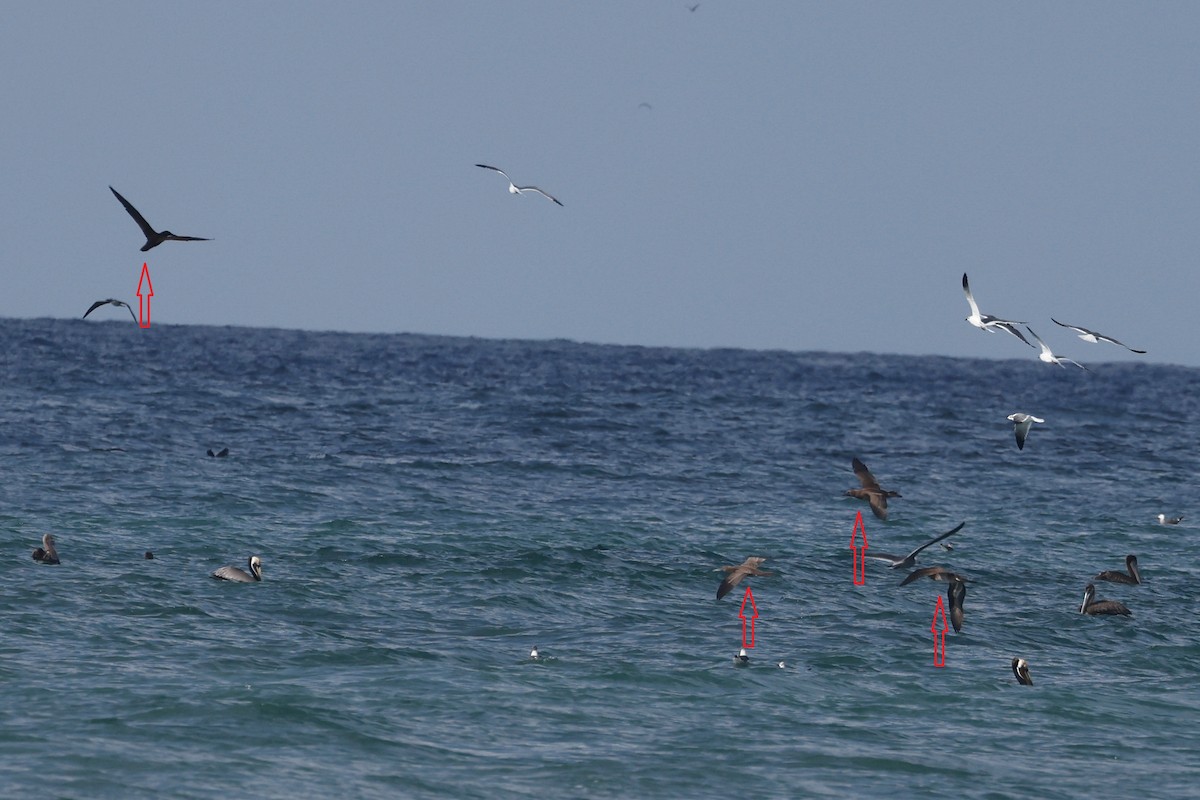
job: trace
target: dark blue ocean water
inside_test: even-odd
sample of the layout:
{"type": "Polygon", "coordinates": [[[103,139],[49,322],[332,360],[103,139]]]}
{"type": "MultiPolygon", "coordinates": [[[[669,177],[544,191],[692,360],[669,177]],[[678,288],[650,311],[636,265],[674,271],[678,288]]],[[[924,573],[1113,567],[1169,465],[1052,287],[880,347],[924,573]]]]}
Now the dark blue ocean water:
{"type": "Polygon", "coordinates": [[[948,797],[1194,797],[1200,782],[1200,625],[1197,621],[1200,370],[1088,359],[1091,374],[1036,362],[845,354],[662,349],[472,339],[0,319],[0,797],[285,797],[948,797]],[[945,667],[934,667],[930,622],[943,583],[898,586],[901,575],[869,562],[866,586],[853,586],[849,535],[862,502],[846,497],[854,455],[900,493],[886,523],[865,515],[870,547],[900,553],[965,520],[952,552],[930,548],[919,563],[945,565],[971,578],[963,633],[947,633],[945,667]],[[1097,571],[1122,568],[1126,553],[1138,554],[1145,585],[1098,584],[1100,595],[1129,605],[1131,619],[1080,616],[1082,588],[1097,571]],[[718,603],[716,567],[764,555],[776,575],[752,579],[718,603]],[[732,666],[743,636],[737,608],[748,584],[759,608],[750,668],[732,666]],[[261,585],[220,584],[208,572],[256,553],[265,567],[261,585]],[[1006,416],[1019,409],[1046,418],[1019,452],[1006,416]],[[56,534],[62,565],[37,565],[29,556],[45,531],[56,534]],[[1035,686],[1018,687],[1008,666],[1015,655],[1029,660],[1035,686]],[[1156,524],[1159,512],[1189,516],[1179,527],[1156,524]]]}

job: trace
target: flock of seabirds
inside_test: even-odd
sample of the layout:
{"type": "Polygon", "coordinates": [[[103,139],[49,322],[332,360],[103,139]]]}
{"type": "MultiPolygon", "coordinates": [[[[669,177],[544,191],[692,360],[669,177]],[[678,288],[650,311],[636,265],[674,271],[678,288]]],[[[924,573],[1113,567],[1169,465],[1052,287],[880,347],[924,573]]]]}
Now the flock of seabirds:
{"type": "MultiPolygon", "coordinates": [[[[1065,368],[1064,361],[1086,371],[1087,367],[1075,360],[1057,355],[1025,322],[1005,319],[982,313],[970,289],[968,277],[964,272],[961,285],[971,312],[964,320],[987,333],[1006,332],[1033,349],[1040,349],[1038,359],[1065,368]],[[1038,344],[1034,346],[1017,327],[1021,325],[1038,344]]],[[[901,581],[902,586],[924,578],[945,583],[951,622],[956,633],[962,631],[967,578],[941,566],[915,568],[901,581]]],[[[846,491],[845,495],[866,501],[877,518],[887,520],[887,499],[902,497],[898,492],[884,489],[862,461],[855,457],[850,464],[861,486],[846,491]]],[[[147,240],[140,250],[145,252],[167,241],[212,241],[208,238],[177,235],[168,230],[156,231],[133,205],[111,186],[112,193],[140,228],[147,240]]],[[[719,601],[745,578],[772,576],[771,572],[760,569],[766,558],[754,556],[739,565],[719,567],[726,573],[715,594],[719,601]]],[[[920,552],[937,543],[949,552],[954,546],[944,541],[964,528],[965,522],[926,542],[904,556],[863,552],[866,558],[883,561],[893,569],[912,569],[920,552]]],[[[259,555],[250,555],[246,570],[228,564],[211,572],[211,577],[218,580],[246,583],[262,582],[262,564],[259,555]]],[[[1132,616],[1130,610],[1120,602],[1095,598],[1095,585],[1087,583],[1079,613],[1090,615],[1132,616]]],[[[1133,585],[1142,584],[1136,556],[1131,554],[1125,558],[1127,572],[1104,570],[1091,580],[1133,585]]],[[[1065,324],[1051,317],[1051,322],[1075,332],[1081,340],[1091,343],[1111,343],[1141,355],[1147,351],[1133,348],[1114,338],[1084,327],[1065,324]]],[[[1013,423],[1016,444],[1022,451],[1034,423],[1045,423],[1043,419],[1024,412],[1015,412],[1006,418],[1013,423]]],[[[498,173],[509,182],[508,192],[515,195],[536,193],[562,207],[561,201],[537,186],[519,186],[502,169],[484,164],[475,164],[480,168],[498,173]]],[[[43,535],[42,546],[33,550],[33,560],[43,564],[60,564],[53,534],[43,535]]],[[[1012,672],[1021,685],[1033,684],[1028,662],[1017,656],[1011,663],[1012,672]]],[[[94,302],[85,313],[84,318],[103,305],[125,307],[137,323],[137,318],[129,304],[115,297],[94,302]]],[[[734,658],[735,665],[748,666],[750,659],[744,646],[734,658]]],[[[1184,518],[1159,513],[1159,524],[1179,524],[1184,518]]],[[[225,448],[219,452],[207,451],[209,457],[226,457],[230,451],[225,448]]],[[[529,658],[539,662],[543,657],[535,645],[529,658]]],[[[144,558],[153,559],[153,553],[147,550],[144,558]]],[[[781,660],[776,666],[787,666],[781,660]]]]}

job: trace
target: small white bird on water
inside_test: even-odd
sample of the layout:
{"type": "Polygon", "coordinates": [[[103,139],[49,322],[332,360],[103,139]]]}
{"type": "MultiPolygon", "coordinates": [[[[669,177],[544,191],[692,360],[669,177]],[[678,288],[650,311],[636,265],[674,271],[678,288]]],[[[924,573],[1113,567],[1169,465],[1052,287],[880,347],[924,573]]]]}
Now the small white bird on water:
{"type": "Polygon", "coordinates": [[[1018,412],[1008,416],[1007,419],[1014,423],[1014,432],[1018,448],[1023,450],[1024,444],[1031,428],[1032,423],[1044,423],[1045,420],[1025,413],[1018,412]]]}
{"type": "Polygon", "coordinates": [[[735,666],[748,666],[750,661],[748,654],[744,646],[735,657],[734,655],[734,662],[735,666]]]}
{"type": "Polygon", "coordinates": [[[507,174],[502,170],[493,166],[482,164],[476,164],[475,166],[497,172],[506,178],[509,182],[509,192],[512,194],[521,194],[528,191],[538,193],[562,207],[563,205],[558,199],[536,186],[517,186],[507,174]]]}
{"type": "Polygon", "coordinates": [[[1061,367],[1066,368],[1062,362],[1069,362],[1086,371],[1091,371],[1082,364],[1069,358],[1056,356],[1040,337],[1027,325],[1026,328],[1029,332],[1037,341],[1041,348],[1039,359],[1046,363],[1058,364],[1061,367]]]}
{"type": "Polygon", "coordinates": [[[1158,516],[1158,520],[1160,524],[1177,525],[1185,518],[1182,516],[1172,517],[1168,517],[1161,512],[1158,516]]]}

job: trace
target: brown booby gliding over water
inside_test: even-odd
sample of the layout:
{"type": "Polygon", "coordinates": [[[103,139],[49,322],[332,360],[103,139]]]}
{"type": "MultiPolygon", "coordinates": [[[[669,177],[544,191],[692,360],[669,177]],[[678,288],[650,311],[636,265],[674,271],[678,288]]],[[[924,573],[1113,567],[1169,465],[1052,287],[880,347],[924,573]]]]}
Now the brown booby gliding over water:
{"type": "Polygon", "coordinates": [[[1028,664],[1024,659],[1018,658],[1013,658],[1011,663],[1013,672],[1020,685],[1032,686],[1033,684],[1028,664]]]}
{"type": "Polygon", "coordinates": [[[866,558],[890,562],[889,566],[894,569],[909,568],[913,566],[917,555],[926,548],[956,533],[966,524],[962,522],[953,529],[934,538],[915,549],[906,556],[898,556],[881,553],[872,554],[868,551],[864,553],[866,558]]]}
{"type": "Polygon", "coordinates": [[[855,457],[852,460],[852,468],[862,487],[863,488],[847,490],[844,495],[867,501],[876,517],[885,521],[888,517],[887,502],[888,497],[901,497],[900,493],[892,490],[883,490],[877,480],[862,461],[855,457]]]}
{"type": "Polygon", "coordinates": [[[227,565],[220,568],[211,573],[211,577],[215,579],[236,582],[262,582],[262,570],[260,556],[254,555],[248,558],[249,572],[234,566],[227,565]]]}
{"type": "Polygon", "coordinates": [[[1100,580],[1125,584],[1138,585],[1142,583],[1137,564],[1137,557],[1131,554],[1126,556],[1125,561],[1128,573],[1116,571],[1104,571],[1095,576],[1092,580],[1100,580]]]}
{"type": "Polygon", "coordinates": [[[1085,589],[1083,602],[1080,608],[1080,613],[1090,615],[1119,615],[1132,616],[1130,610],[1125,606],[1117,601],[1105,600],[1094,600],[1095,588],[1093,584],[1088,584],[1085,589]]]}
{"type": "Polygon", "coordinates": [[[147,240],[141,251],[145,252],[162,243],[169,240],[178,241],[210,241],[210,239],[201,237],[183,236],[177,235],[167,230],[160,232],[154,230],[146,220],[123,196],[110,186],[110,190],[114,194],[141,229],[147,240]]]}
{"type": "Polygon", "coordinates": [[[134,322],[137,323],[137,318],[129,304],[118,299],[111,298],[104,300],[98,300],[92,304],[82,317],[85,319],[94,311],[101,306],[108,304],[120,307],[124,307],[128,309],[134,322]]]}
{"type": "Polygon", "coordinates": [[[717,590],[716,599],[720,599],[726,595],[744,578],[750,576],[773,576],[772,572],[757,569],[767,559],[764,557],[749,557],[741,565],[733,566],[726,566],[718,568],[728,573],[717,590]]]}
{"type": "Polygon", "coordinates": [[[52,534],[47,533],[42,536],[42,547],[36,548],[32,554],[32,558],[39,563],[51,565],[56,565],[61,563],[55,546],[55,540],[52,534]]]}
{"type": "Polygon", "coordinates": [[[529,191],[538,193],[562,207],[563,205],[559,200],[543,190],[535,186],[517,186],[507,174],[502,170],[493,166],[482,164],[476,164],[477,167],[483,168],[497,172],[506,178],[509,182],[509,192],[513,194],[520,194],[529,191]]]}

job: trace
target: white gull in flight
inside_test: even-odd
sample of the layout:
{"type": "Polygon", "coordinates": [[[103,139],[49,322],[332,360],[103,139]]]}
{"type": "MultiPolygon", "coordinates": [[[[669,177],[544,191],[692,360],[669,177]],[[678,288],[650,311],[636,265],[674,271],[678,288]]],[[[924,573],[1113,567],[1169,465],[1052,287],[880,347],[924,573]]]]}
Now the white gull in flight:
{"type": "Polygon", "coordinates": [[[967,276],[965,272],[962,281],[962,288],[971,309],[971,315],[964,319],[974,326],[988,332],[994,332],[998,330],[1002,330],[1013,335],[1029,346],[1034,347],[1020,332],[1015,326],[1022,323],[1002,319],[989,315],[982,314],[970,290],[967,276]]]}
{"type": "Polygon", "coordinates": [[[1047,363],[1057,364],[1061,367],[1066,368],[1062,362],[1069,362],[1086,371],[1090,371],[1085,366],[1074,360],[1069,358],[1056,356],[1040,337],[1026,324],[1026,328],[1029,332],[1037,341],[1041,347],[1041,351],[1039,355],[1040,360],[1047,363]]]}
{"type": "Polygon", "coordinates": [[[535,192],[551,200],[562,207],[563,205],[559,200],[543,190],[535,186],[517,186],[507,174],[502,170],[493,166],[482,164],[476,164],[477,167],[483,168],[497,172],[506,178],[509,182],[509,192],[513,194],[520,194],[529,191],[535,192]]]}
{"type": "Polygon", "coordinates": [[[1080,339],[1091,343],[1106,342],[1115,344],[1124,347],[1132,352],[1144,355],[1147,351],[1133,348],[1113,338],[1082,327],[1062,323],[1053,318],[1050,319],[1058,325],[1076,331],[1080,339]]]}
{"type": "Polygon", "coordinates": [[[1044,419],[1038,418],[1028,414],[1017,412],[1006,418],[1014,423],[1014,432],[1018,448],[1023,450],[1024,444],[1031,428],[1032,423],[1044,423],[1044,419]]]}

